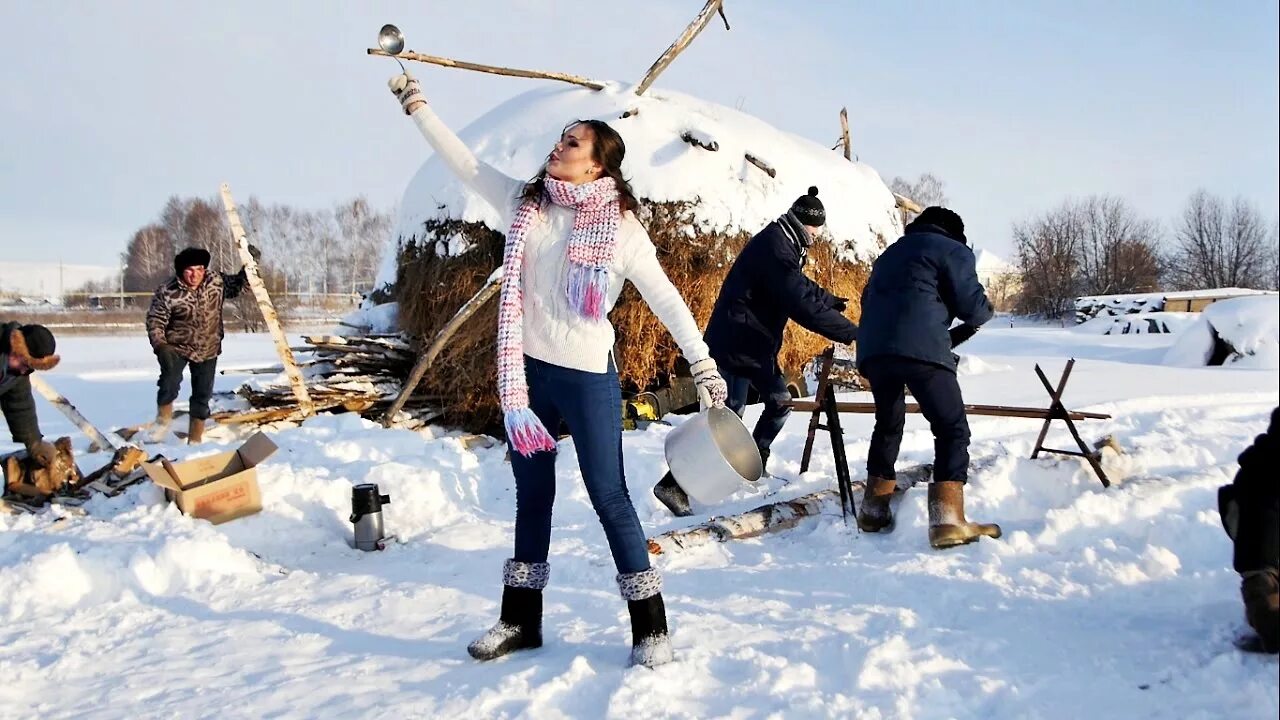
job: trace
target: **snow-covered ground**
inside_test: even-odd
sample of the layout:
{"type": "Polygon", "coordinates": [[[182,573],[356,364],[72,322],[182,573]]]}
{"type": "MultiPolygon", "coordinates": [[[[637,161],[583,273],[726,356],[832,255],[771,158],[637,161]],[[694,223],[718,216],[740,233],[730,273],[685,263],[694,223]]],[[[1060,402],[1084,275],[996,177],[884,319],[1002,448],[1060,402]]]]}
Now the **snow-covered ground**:
{"type": "MultiPolygon", "coordinates": [[[[274,433],[281,449],[260,468],[265,511],[218,527],[180,516],[151,485],[137,486],[119,498],[91,500],[85,517],[0,515],[0,718],[371,717],[1005,718],[1276,717],[1279,707],[1276,657],[1244,654],[1232,645],[1244,626],[1230,548],[1215,511],[1215,490],[1235,473],[1235,457],[1264,426],[1278,399],[1277,370],[1162,366],[1172,335],[1096,335],[1048,327],[1000,328],[998,322],[963,346],[962,384],[969,403],[1042,405],[1048,400],[1032,369],[1038,362],[1055,381],[1067,357],[1079,358],[1065,397],[1068,407],[1111,413],[1115,419],[1080,423],[1087,440],[1114,433],[1127,452],[1106,464],[1117,484],[1105,490],[1077,458],[1027,459],[1040,423],[1030,420],[974,417],[969,515],[1003,524],[1005,538],[938,553],[927,546],[923,487],[908,491],[892,535],[860,535],[834,514],[761,539],[708,545],[660,558],[677,660],[655,670],[625,667],[630,634],[604,538],[581,484],[571,442],[563,442],[543,648],[482,665],[467,657],[464,644],[493,622],[512,531],[513,488],[501,446],[466,448],[455,432],[382,430],[355,417],[323,417],[274,433]],[[378,554],[348,548],[350,486],[375,481],[392,497],[385,522],[399,540],[378,554]]],[[[137,424],[153,412],[154,360],[139,338],[71,337],[59,341],[64,363],[46,378],[100,425],[137,424]]],[[[723,514],[833,486],[834,468],[823,439],[811,472],[797,476],[807,417],[794,416],[774,449],[770,479],[714,510],[723,514]]],[[[662,439],[670,428],[658,424],[624,436],[631,492],[650,535],[692,523],[671,518],[647,490],[663,474],[662,439]]],[[[272,362],[267,336],[230,336],[222,367],[272,362]]],[[[843,416],[854,479],[861,479],[871,417],[843,416]]],[[[928,461],[933,443],[923,419],[910,417],[901,464],[928,461]]],[[[73,428],[43,403],[39,411],[47,435],[73,434],[73,428]]],[[[201,453],[225,449],[237,440],[219,427],[201,453]]],[[[1049,444],[1068,446],[1065,428],[1056,427],[1049,444]]],[[[106,458],[85,455],[80,465],[94,468],[106,458]]],[[[187,447],[160,447],[171,456],[187,456],[187,447]]],[[[218,387],[229,389],[242,379],[222,376],[218,387]]]]}

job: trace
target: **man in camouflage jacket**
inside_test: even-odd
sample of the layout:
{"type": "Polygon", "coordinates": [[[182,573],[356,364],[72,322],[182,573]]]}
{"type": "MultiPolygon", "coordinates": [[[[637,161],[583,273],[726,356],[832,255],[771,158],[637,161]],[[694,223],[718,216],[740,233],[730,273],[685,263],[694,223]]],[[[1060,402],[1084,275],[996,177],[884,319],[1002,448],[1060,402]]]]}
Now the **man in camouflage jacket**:
{"type": "MultiPolygon", "coordinates": [[[[248,280],[244,268],[235,275],[208,271],[210,252],[200,248],[186,248],[175,256],[175,276],[156,290],[147,315],[146,323],[149,340],[160,366],[157,400],[157,414],[153,434],[157,440],[165,434],[172,420],[173,404],[179,393],[184,366],[190,369],[191,387],[188,442],[193,444],[201,442],[205,421],[211,415],[209,406],[223,335],[223,302],[238,296],[248,280]]],[[[250,245],[252,255],[258,257],[258,250],[250,245]]]]}

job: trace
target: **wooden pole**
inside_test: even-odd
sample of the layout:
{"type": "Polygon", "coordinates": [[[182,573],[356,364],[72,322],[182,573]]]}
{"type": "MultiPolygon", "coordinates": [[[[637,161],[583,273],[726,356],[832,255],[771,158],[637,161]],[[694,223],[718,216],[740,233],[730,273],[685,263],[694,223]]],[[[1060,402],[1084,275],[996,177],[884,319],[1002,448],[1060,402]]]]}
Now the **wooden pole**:
{"type": "MultiPolygon", "coordinates": [[[[705,27],[718,11],[724,20],[722,4],[724,0],[708,0],[703,9],[684,31],[649,68],[641,82],[635,90],[635,95],[642,95],[652,84],[656,79],[705,27]]],[[[729,28],[726,18],[724,27],[729,28]]]]}
{"type": "Polygon", "coordinates": [[[851,141],[850,136],[848,122],[847,108],[842,108],[839,114],[842,132],[841,137],[841,142],[843,146],[843,152],[846,160],[852,161],[851,141]]]}
{"type": "Polygon", "coordinates": [[[32,373],[30,380],[32,387],[74,424],[100,448],[117,450],[127,444],[116,440],[101,432],[91,423],[60,393],[49,385],[38,375],[32,373]]]}
{"type": "Polygon", "coordinates": [[[314,406],[299,368],[295,360],[268,293],[262,281],[257,262],[249,251],[247,237],[227,183],[222,183],[220,190],[234,239],[245,267],[248,282],[272,336],[277,352],[280,357],[294,394],[298,401],[301,413],[304,418],[314,413],[314,406]]]}
{"type": "Polygon", "coordinates": [[[575,75],[555,72],[518,69],[474,63],[438,56],[429,55],[408,51],[394,55],[378,48],[369,48],[366,52],[371,55],[394,57],[404,60],[412,60],[441,66],[507,76],[560,81],[585,87],[598,91],[605,87],[604,83],[575,75]]]}
{"type": "MultiPolygon", "coordinates": [[[[1028,407],[981,405],[967,404],[964,406],[966,414],[973,415],[1028,418],[1035,419],[1048,419],[1054,410],[1028,407]]],[[[876,405],[870,402],[836,402],[836,410],[841,413],[874,414],[876,405]]],[[[1071,420],[1100,419],[1111,419],[1112,415],[1079,411],[1066,411],[1071,420]]],[[[796,411],[811,412],[822,407],[821,403],[817,401],[800,400],[791,402],[790,406],[796,411]]],[[[918,403],[906,403],[906,413],[920,413],[918,403]]]]}
{"type": "Polygon", "coordinates": [[[442,349],[461,326],[492,298],[497,295],[501,285],[502,269],[501,266],[490,275],[478,292],[464,304],[435,336],[431,344],[416,363],[402,386],[396,399],[383,416],[382,423],[383,427],[390,427],[396,414],[400,411],[425,373],[442,349]]]}

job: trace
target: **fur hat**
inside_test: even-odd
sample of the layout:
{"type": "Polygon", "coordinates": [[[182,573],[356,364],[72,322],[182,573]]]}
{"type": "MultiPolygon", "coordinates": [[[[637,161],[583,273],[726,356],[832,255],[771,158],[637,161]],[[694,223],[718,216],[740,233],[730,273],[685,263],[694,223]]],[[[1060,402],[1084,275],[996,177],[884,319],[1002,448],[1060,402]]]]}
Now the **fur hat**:
{"type": "Polygon", "coordinates": [[[963,244],[967,244],[967,239],[964,233],[964,223],[961,217],[953,211],[944,207],[936,206],[931,206],[924,209],[912,222],[908,227],[919,225],[932,225],[939,228],[947,235],[963,244]]]}
{"type": "Polygon", "coordinates": [[[188,247],[177,254],[174,261],[174,265],[176,274],[181,275],[186,268],[190,267],[199,266],[208,267],[211,257],[209,252],[205,249],[193,247],[188,247]]]}
{"type": "Polygon", "coordinates": [[[789,210],[805,225],[812,227],[822,227],[826,221],[824,204],[817,198],[818,190],[817,186],[810,186],[807,195],[799,196],[789,210]]]}
{"type": "Polygon", "coordinates": [[[53,335],[46,327],[36,324],[29,324],[11,329],[7,339],[8,355],[17,358],[33,370],[47,371],[56,366],[61,358],[55,354],[56,342],[53,335]]]}

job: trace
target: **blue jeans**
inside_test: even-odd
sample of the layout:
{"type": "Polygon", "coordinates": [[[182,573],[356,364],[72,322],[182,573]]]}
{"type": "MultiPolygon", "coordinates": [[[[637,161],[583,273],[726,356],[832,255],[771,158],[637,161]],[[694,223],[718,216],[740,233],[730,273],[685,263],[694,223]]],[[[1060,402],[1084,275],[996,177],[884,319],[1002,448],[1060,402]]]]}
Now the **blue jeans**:
{"type": "Polygon", "coordinates": [[[935,448],[934,481],[967,481],[970,433],[960,387],[955,372],[936,364],[910,358],[894,356],[877,356],[862,362],[858,369],[870,382],[875,405],[875,423],[869,446],[867,469],[869,477],[896,478],[894,465],[898,456],[905,423],[905,407],[904,386],[910,390],[932,430],[935,448]]]}
{"type": "MultiPolygon", "coordinates": [[[[617,569],[621,574],[638,572],[650,568],[647,540],[625,485],[622,448],[621,394],[617,373],[612,361],[605,373],[592,373],[558,366],[525,356],[525,366],[531,408],[550,433],[555,434],[562,420],[567,424],[576,449],[580,468],[589,497],[603,527],[617,569]]],[[[514,559],[523,562],[546,562],[548,558],[556,483],[555,467],[557,451],[543,451],[527,458],[511,449],[510,455],[517,491],[514,559]]]]}
{"type": "Polygon", "coordinates": [[[767,456],[772,443],[781,431],[792,410],[788,404],[792,400],[784,377],[780,372],[769,370],[738,371],[721,368],[720,372],[728,387],[726,406],[742,417],[750,388],[754,386],[765,406],[753,430],[753,437],[762,454],[767,456]]]}

